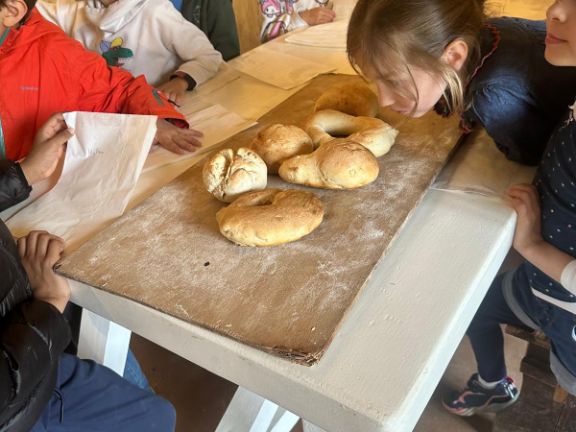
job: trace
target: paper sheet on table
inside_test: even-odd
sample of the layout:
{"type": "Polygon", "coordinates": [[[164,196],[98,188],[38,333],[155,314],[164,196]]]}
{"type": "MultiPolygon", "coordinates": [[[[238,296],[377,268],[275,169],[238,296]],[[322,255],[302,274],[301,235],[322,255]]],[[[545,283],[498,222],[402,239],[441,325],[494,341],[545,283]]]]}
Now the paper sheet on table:
{"type": "Polygon", "coordinates": [[[259,80],[283,89],[288,90],[297,87],[306,83],[316,76],[334,71],[334,67],[328,66],[277,51],[268,45],[264,45],[250,51],[235,59],[230,64],[236,69],[259,80]]]}
{"type": "Polygon", "coordinates": [[[496,145],[484,129],[479,129],[470,135],[457,151],[452,160],[441,173],[431,187],[435,189],[476,193],[488,196],[501,196],[510,185],[521,182],[531,183],[536,168],[526,166],[507,160],[503,154],[497,149],[496,145]]]}
{"type": "Polygon", "coordinates": [[[189,123],[191,128],[203,132],[202,147],[195,152],[183,155],[176,154],[156,145],[152,149],[146,161],[144,168],[145,172],[170,163],[198,156],[210,150],[213,146],[246,129],[257,123],[247,120],[235,113],[229,111],[220,105],[214,105],[200,98],[195,98],[194,100],[186,103],[181,112],[186,118],[189,123]]]}
{"type": "Polygon", "coordinates": [[[62,174],[53,189],[18,212],[6,222],[14,236],[22,236],[33,230],[43,229],[60,236],[67,241],[67,250],[74,249],[113,219],[122,214],[129,200],[130,194],[138,179],[156,132],[156,116],[148,116],[74,112],[64,114],[67,125],[75,129],[75,136],[68,142],[62,174]]]}
{"type": "Polygon", "coordinates": [[[309,27],[302,31],[298,31],[294,32],[285,38],[286,43],[309,46],[338,49],[344,51],[346,50],[346,41],[348,26],[348,20],[340,20],[335,22],[309,27]]]}

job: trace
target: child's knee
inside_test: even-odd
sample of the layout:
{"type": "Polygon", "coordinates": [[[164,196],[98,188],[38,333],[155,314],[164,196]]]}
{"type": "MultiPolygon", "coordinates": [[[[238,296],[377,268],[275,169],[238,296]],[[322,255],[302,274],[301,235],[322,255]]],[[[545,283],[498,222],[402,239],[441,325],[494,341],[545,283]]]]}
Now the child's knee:
{"type": "Polygon", "coordinates": [[[150,411],[150,415],[153,420],[150,424],[155,426],[150,428],[150,431],[159,432],[171,432],[175,430],[176,420],[176,410],[170,401],[158,396],[153,396],[154,400],[150,411]]]}

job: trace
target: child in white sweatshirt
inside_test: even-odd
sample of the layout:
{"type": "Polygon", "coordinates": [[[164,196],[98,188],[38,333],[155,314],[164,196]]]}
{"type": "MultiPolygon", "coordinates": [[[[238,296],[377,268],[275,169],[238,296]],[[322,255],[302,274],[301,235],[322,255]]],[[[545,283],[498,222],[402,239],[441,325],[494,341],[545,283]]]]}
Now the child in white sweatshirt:
{"type": "Polygon", "coordinates": [[[335,18],[335,14],[328,0],[258,0],[264,19],[263,25],[261,31],[261,41],[266,42],[279,36],[287,32],[300,28],[332,22],[335,18]]]}
{"type": "Polygon", "coordinates": [[[83,43],[89,49],[101,53],[110,66],[119,66],[129,71],[135,76],[144,75],[148,82],[164,92],[172,100],[176,102],[185,92],[193,89],[216,74],[222,62],[221,54],[215,50],[203,32],[194,25],[182,17],[169,0],[39,0],[37,7],[44,17],[62,28],[67,34],[83,43]]]}

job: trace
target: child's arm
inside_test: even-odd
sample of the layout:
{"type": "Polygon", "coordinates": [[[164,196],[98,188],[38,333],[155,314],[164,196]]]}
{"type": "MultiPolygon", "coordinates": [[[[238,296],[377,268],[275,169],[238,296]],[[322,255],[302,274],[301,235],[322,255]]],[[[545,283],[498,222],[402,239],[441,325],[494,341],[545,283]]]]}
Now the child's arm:
{"type": "MultiPolygon", "coordinates": [[[[0,285],[11,290],[4,293],[2,313],[0,320],[0,404],[3,418],[8,418],[12,415],[17,415],[16,410],[33,395],[37,392],[38,383],[45,379],[53,365],[69,343],[71,336],[68,323],[62,313],[70,295],[70,289],[66,281],[54,273],[53,268],[62,251],[62,242],[56,237],[44,232],[33,232],[19,240],[18,251],[15,244],[5,244],[0,267],[9,271],[0,285]],[[17,299],[18,291],[25,292],[26,288],[6,284],[27,284],[26,277],[20,267],[18,256],[22,257],[22,264],[28,273],[33,299],[17,299]]],[[[1,236],[4,243],[9,241],[5,234],[1,236]]]]}
{"type": "Polygon", "coordinates": [[[333,22],[336,16],[334,12],[331,7],[315,7],[310,9],[300,11],[299,16],[307,25],[312,26],[333,22]]]}
{"type": "Polygon", "coordinates": [[[104,58],[98,54],[87,50],[78,42],[62,35],[59,49],[52,51],[62,56],[53,60],[62,65],[63,77],[71,86],[76,86],[76,95],[70,94],[69,98],[78,98],[73,109],[83,111],[151,115],[159,116],[156,138],[157,143],[169,150],[176,153],[183,153],[195,151],[201,144],[199,140],[201,133],[187,128],[188,124],[183,115],[177,111],[160,93],[148,84],[143,76],[135,78],[128,72],[119,68],[108,67],[104,58]]]}
{"type": "Polygon", "coordinates": [[[335,18],[335,13],[331,7],[321,6],[314,0],[306,0],[295,4],[292,12],[281,13],[274,2],[265,0],[260,0],[260,6],[264,19],[260,36],[262,42],[266,42],[275,38],[283,34],[299,28],[332,22],[335,18]]]}
{"type": "Polygon", "coordinates": [[[168,94],[178,96],[182,95],[187,91],[192,90],[215,75],[223,61],[221,55],[212,45],[205,34],[197,27],[182,16],[174,7],[170,1],[166,0],[155,12],[155,25],[159,33],[160,39],[165,48],[184,61],[168,82],[161,84],[158,88],[168,94]]]}
{"type": "Polygon", "coordinates": [[[570,256],[544,240],[541,233],[541,215],[538,194],[534,186],[525,184],[511,186],[506,192],[506,196],[516,211],[518,216],[513,245],[516,250],[528,261],[550,277],[563,284],[566,289],[576,294],[576,287],[573,266],[574,257],[570,256]]]}
{"type": "Polygon", "coordinates": [[[212,44],[222,55],[224,60],[227,61],[240,55],[240,47],[236,22],[231,0],[218,0],[220,1],[211,0],[208,4],[207,22],[205,24],[208,37],[212,44]]]}

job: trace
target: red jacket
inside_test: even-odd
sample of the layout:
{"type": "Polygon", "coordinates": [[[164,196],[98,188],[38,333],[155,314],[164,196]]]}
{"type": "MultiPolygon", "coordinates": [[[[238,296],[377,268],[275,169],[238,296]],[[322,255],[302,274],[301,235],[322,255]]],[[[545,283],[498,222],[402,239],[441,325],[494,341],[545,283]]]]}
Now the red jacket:
{"type": "Polygon", "coordinates": [[[106,62],[99,54],[88,51],[78,42],[70,38],[56,26],[48,22],[34,9],[26,23],[18,28],[11,28],[4,36],[0,34],[0,158],[15,160],[21,159],[28,154],[32,146],[35,133],[52,114],[57,112],[80,111],[156,115],[161,118],[177,119],[186,124],[183,116],[179,113],[145,81],[143,76],[135,78],[129,73],[121,69],[107,66],[106,62]]]}

